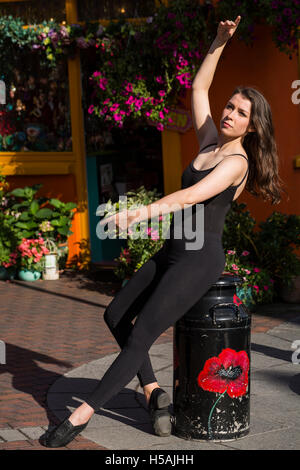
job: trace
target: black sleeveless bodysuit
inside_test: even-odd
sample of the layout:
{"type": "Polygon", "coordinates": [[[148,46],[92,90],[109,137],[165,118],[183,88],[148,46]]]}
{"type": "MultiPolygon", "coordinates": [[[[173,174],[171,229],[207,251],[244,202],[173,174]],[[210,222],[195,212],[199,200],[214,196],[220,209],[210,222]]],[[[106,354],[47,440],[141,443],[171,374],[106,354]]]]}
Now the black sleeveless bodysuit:
{"type": "MultiPolygon", "coordinates": [[[[148,351],[153,343],[160,335],[177,321],[195,304],[220,277],[225,267],[225,256],[222,244],[222,236],[225,216],[229,209],[237,188],[242,184],[248,172],[249,167],[242,181],[236,186],[230,186],[220,193],[203,202],[204,206],[204,243],[201,249],[187,251],[185,243],[192,240],[174,239],[174,216],[169,231],[170,238],[165,240],[163,247],[148,260],[141,268],[137,270],[128,282],[116,295],[105,311],[104,318],[111,332],[122,349],[118,356],[109,368],[93,392],[85,401],[96,411],[131,381],[137,375],[142,387],[146,385],[157,381],[152,368],[148,351]],[[137,316],[134,326],[131,321],[137,316]]],[[[184,171],[182,175],[182,189],[196,183],[206,176],[214,167],[203,170],[196,170],[191,162],[184,171]]],[[[188,214],[195,226],[195,211],[188,214]]]]}
{"type": "MultiPolygon", "coordinates": [[[[181,210],[174,214],[170,226],[165,245],[171,260],[175,260],[183,254],[187,252],[187,243],[190,243],[189,247],[192,251],[196,251],[192,246],[193,239],[186,238],[184,227],[179,227],[179,236],[182,232],[182,236],[178,239],[174,238],[175,219],[179,225],[186,224],[192,228],[192,232],[194,233],[200,230],[204,230],[204,244],[210,237],[221,241],[224,227],[224,223],[226,215],[230,208],[237,189],[243,182],[246,177],[248,172],[249,167],[241,182],[237,185],[231,185],[220,193],[202,202],[203,206],[203,223],[199,227],[199,218],[197,225],[196,212],[197,205],[194,205],[189,208],[181,210]]],[[[213,167],[203,170],[198,170],[193,166],[194,159],[183,171],[181,182],[181,189],[184,189],[197,183],[213,170],[220,162],[213,167]]],[[[246,157],[242,154],[229,154],[232,155],[239,155],[243,157],[248,161],[246,157]]],[[[217,144],[211,144],[201,149],[203,150],[206,148],[217,144]]],[[[193,240],[196,241],[196,234],[193,240]]],[[[195,242],[195,247],[198,245],[195,242]]]]}

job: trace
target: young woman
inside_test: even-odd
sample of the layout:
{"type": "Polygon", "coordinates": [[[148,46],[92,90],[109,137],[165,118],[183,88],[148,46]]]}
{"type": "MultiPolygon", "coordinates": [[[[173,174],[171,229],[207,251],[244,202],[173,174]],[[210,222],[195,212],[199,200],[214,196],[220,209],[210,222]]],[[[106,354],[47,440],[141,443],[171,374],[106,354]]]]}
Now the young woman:
{"type": "Polygon", "coordinates": [[[192,205],[192,220],[194,224],[196,215],[195,208],[198,203],[204,205],[204,227],[197,227],[198,231],[204,229],[204,243],[201,248],[187,250],[187,239],[184,234],[179,240],[175,235],[174,217],[167,238],[162,248],[143,265],[117,294],[104,313],[105,320],[120,346],[121,351],[88,399],[57,427],[43,437],[42,442],[45,446],[54,447],[64,446],[85,428],[93,414],[103,406],[137,375],[145,394],[155,434],[167,437],[171,432],[171,418],[168,409],[170,399],[167,393],[160,388],[152,368],[148,352],[155,340],[187,312],[219,278],[225,268],[225,257],[222,245],[224,220],[232,201],[236,200],[245,188],[254,195],[261,195],[275,204],[280,202],[280,180],[278,174],[278,161],[270,107],[260,92],[250,87],[239,87],[234,90],[222,113],[219,133],[212,119],[208,95],[218,61],[227,42],[233,35],[241,19],[239,15],[235,21],[226,20],[219,23],[216,36],[193,82],[192,95],[192,110],[195,129],[199,143],[199,153],[184,171],[182,177],[182,189],[164,197],[154,203],[144,207],[144,211],[125,210],[104,221],[113,220],[120,228],[125,229],[132,224],[148,218],[172,212],[174,204],[183,212],[192,205]]]}

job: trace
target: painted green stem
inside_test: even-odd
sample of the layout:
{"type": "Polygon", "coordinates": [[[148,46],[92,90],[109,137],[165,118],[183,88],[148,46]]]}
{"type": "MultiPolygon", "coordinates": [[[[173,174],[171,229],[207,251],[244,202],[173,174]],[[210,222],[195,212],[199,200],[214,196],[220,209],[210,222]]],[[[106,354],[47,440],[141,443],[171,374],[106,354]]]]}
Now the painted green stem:
{"type": "Polygon", "coordinates": [[[217,404],[220,400],[225,394],[227,392],[227,388],[219,397],[214,404],[210,412],[208,420],[208,429],[209,439],[212,439],[211,422],[211,418],[214,410],[217,404]]]}

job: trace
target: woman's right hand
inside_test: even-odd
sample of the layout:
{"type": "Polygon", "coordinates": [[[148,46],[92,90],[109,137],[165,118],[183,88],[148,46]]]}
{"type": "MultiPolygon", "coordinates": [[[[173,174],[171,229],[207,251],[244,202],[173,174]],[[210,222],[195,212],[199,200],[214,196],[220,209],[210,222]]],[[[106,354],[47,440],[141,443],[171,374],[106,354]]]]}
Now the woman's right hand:
{"type": "Polygon", "coordinates": [[[221,43],[225,43],[226,42],[232,37],[236,30],[241,19],[241,15],[238,15],[235,21],[228,20],[224,21],[220,21],[217,32],[217,38],[221,43]]]}

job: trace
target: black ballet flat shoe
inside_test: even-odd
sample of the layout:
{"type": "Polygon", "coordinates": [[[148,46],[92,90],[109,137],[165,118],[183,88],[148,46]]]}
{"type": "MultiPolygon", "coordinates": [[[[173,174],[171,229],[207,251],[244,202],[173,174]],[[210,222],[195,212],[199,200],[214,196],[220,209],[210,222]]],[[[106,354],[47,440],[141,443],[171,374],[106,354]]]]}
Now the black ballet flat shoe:
{"type": "Polygon", "coordinates": [[[148,408],[149,410],[151,423],[154,430],[155,434],[159,436],[166,437],[171,434],[172,426],[172,422],[171,415],[168,410],[168,408],[171,402],[169,395],[162,388],[157,388],[152,391],[149,402],[148,408]]]}
{"type": "Polygon", "coordinates": [[[89,421],[81,425],[74,426],[67,417],[63,422],[59,424],[56,428],[42,436],[40,439],[40,443],[46,447],[56,448],[57,447],[64,447],[69,443],[81,432],[85,429],[89,422],[89,421]]]}

